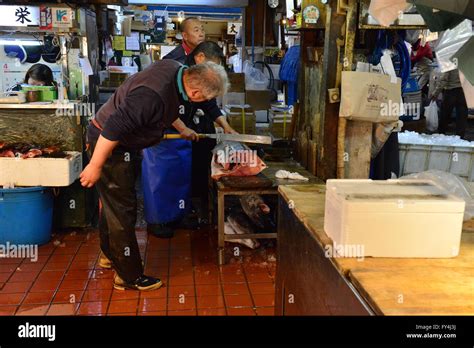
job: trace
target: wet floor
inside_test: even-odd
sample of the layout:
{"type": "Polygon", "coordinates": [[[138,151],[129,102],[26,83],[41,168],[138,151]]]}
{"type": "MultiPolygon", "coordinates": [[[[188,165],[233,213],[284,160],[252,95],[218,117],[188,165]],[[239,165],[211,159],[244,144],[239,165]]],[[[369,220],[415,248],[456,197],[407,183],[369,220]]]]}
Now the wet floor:
{"type": "Polygon", "coordinates": [[[54,235],[50,243],[40,247],[38,260],[33,263],[30,259],[0,258],[0,315],[124,315],[128,316],[145,315],[163,316],[168,315],[274,315],[274,282],[276,267],[275,244],[270,240],[258,249],[252,250],[237,244],[228,244],[226,250],[228,264],[218,268],[216,248],[217,232],[213,230],[180,230],[173,239],[165,240],[148,235],[143,228],[138,228],[137,233],[140,248],[145,264],[145,274],[163,279],[165,287],[152,292],[124,291],[114,290],[112,285],[113,271],[101,269],[97,264],[100,251],[98,231],[94,229],[70,231],[54,235]],[[239,257],[234,256],[235,249],[240,251],[239,257]]]}

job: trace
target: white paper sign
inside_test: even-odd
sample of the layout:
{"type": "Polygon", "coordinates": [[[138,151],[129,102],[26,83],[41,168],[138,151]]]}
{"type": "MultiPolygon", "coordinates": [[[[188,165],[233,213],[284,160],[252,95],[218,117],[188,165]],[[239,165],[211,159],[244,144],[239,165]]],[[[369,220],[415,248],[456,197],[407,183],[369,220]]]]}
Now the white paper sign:
{"type": "Polygon", "coordinates": [[[238,22],[229,22],[228,25],[227,34],[230,35],[237,35],[239,32],[242,26],[242,23],[238,22]]]}
{"type": "Polygon", "coordinates": [[[131,36],[128,36],[125,38],[126,42],[126,50],[131,51],[140,51],[140,33],[138,32],[133,32],[132,31],[131,36]]]}
{"type": "Polygon", "coordinates": [[[10,6],[0,5],[0,26],[39,26],[40,20],[40,14],[39,7],[35,6],[10,6]]]}

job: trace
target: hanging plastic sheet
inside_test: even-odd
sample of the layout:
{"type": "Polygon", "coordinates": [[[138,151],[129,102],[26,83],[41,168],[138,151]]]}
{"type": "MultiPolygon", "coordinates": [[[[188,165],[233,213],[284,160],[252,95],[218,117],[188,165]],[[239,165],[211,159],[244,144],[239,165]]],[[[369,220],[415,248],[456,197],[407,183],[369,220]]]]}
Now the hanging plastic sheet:
{"type": "Polygon", "coordinates": [[[460,79],[465,96],[468,107],[469,108],[474,108],[474,86],[465,78],[464,74],[460,71],[460,79]]]}
{"type": "Polygon", "coordinates": [[[464,74],[466,79],[474,86],[474,67],[473,63],[474,51],[474,36],[472,36],[467,43],[463,45],[461,49],[455,54],[452,60],[457,64],[460,71],[464,74]]]}
{"type": "Polygon", "coordinates": [[[142,173],[142,181],[144,200],[145,219],[148,224],[158,224],[178,221],[182,218],[190,211],[191,205],[190,197],[191,191],[192,142],[180,139],[162,141],[159,145],[143,150],[142,173]]]}
{"type": "Polygon", "coordinates": [[[453,29],[446,30],[439,41],[435,49],[440,69],[442,73],[457,69],[457,63],[453,62],[451,59],[472,36],[472,22],[469,20],[465,20],[453,29]]]}

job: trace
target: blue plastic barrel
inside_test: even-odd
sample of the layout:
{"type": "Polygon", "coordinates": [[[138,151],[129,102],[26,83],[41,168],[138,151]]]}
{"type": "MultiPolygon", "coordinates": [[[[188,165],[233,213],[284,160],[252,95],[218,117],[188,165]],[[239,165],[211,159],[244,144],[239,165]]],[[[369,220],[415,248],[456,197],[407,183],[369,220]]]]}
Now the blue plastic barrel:
{"type": "Polygon", "coordinates": [[[47,243],[51,238],[53,215],[53,198],[49,189],[42,187],[0,189],[0,243],[5,245],[7,241],[11,244],[41,245],[47,243]]]}

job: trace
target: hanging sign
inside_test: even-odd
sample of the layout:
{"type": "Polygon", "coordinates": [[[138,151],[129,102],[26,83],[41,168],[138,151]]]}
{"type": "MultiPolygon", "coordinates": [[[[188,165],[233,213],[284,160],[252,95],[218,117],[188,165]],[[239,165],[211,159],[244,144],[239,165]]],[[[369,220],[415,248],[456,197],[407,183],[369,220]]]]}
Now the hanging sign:
{"type": "Polygon", "coordinates": [[[320,16],[320,12],[317,6],[311,5],[312,6],[307,6],[303,11],[303,18],[305,23],[310,24],[317,24],[318,21],[320,16]]]}
{"type": "Polygon", "coordinates": [[[52,19],[53,27],[56,28],[69,28],[73,26],[73,18],[74,20],[73,10],[68,8],[52,8],[52,19]]]}
{"type": "Polygon", "coordinates": [[[227,33],[229,35],[237,35],[239,32],[242,26],[242,23],[238,22],[228,22],[228,26],[227,33]]]}
{"type": "Polygon", "coordinates": [[[48,30],[52,29],[53,24],[52,17],[52,9],[41,4],[40,9],[40,26],[39,28],[43,30],[48,30]]]}
{"type": "Polygon", "coordinates": [[[35,6],[12,6],[0,5],[0,26],[38,26],[40,22],[40,12],[39,7],[35,6]]]}

